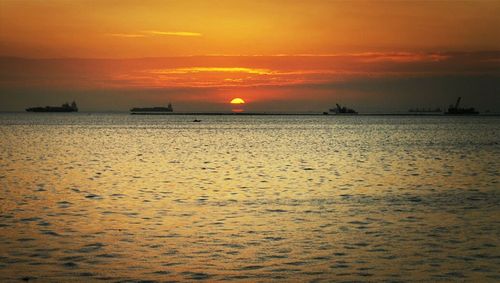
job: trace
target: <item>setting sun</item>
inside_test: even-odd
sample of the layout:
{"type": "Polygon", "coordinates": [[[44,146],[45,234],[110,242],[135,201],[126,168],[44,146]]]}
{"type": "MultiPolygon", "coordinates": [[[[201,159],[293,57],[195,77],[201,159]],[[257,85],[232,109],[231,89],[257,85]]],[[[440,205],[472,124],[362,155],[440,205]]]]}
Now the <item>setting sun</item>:
{"type": "Polygon", "coordinates": [[[245,102],[243,99],[239,98],[235,98],[231,100],[230,103],[233,104],[244,104],[245,102]]]}

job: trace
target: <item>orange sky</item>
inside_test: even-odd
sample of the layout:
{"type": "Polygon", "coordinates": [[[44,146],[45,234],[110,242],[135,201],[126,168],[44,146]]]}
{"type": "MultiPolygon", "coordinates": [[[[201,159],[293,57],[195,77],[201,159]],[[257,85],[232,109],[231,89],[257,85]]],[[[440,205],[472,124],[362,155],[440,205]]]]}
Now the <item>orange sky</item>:
{"type": "Polygon", "coordinates": [[[314,54],[328,54],[342,52],[385,51],[433,51],[500,50],[500,37],[497,30],[500,25],[500,1],[372,1],[260,1],[256,0],[248,1],[229,0],[225,1],[151,1],[109,0],[103,1],[55,0],[37,1],[15,0],[1,0],[1,28],[0,35],[2,43],[0,54],[27,57],[115,57],[156,57],[188,55],[228,54],[237,55],[314,54]]]}
{"type": "MultiPolygon", "coordinates": [[[[32,93],[36,90],[62,90],[86,101],[89,109],[101,109],[98,92],[130,92],[128,103],[156,103],[170,100],[191,110],[197,102],[214,103],[213,108],[237,93],[242,94],[261,109],[271,109],[287,101],[295,111],[313,109],[341,98],[351,103],[368,104],[384,96],[385,90],[363,89],[363,82],[375,80],[393,80],[397,84],[409,78],[435,79],[448,76],[466,76],[474,84],[479,76],[492,77],[493,87],[478,86],[488,98],[497,90],[500,42],[498,30],[500,23],[500,1],[257,1],[156,1],[108,0],[104,1],[52,0],[42,1],[0,0],[0,56],[30,58],[31,61],[15,62],[2,59],[0,88],[25,97],[11,103],[10,109],[35,101],[52,101],[51,97],[32,93]],[[94,60],[100,58],[115,59],[138,58],[131,61],[94,60]],[[354,85],[349,91],[338,88],[340,83],[354,85]],[[300,108],[306,98],[312,98],[306,109],[300,108]],[[155,92],[154,98],[144,93],[155,92]],[[335,88],[320,87],[337,84],[335,88]],[[50,58],[59,60],[32,60],[50,58]]],[[[449,93],[432,103],[441,103],[451,98],[449,93]]]]}

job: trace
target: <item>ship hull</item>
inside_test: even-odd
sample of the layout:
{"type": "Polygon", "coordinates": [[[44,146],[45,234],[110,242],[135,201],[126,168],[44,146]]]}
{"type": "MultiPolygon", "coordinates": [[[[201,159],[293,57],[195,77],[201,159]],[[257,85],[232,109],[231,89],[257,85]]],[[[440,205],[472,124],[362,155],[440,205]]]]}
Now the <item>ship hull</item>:
{"type": "Polygon", "coordinates": [[[358,115],[358,112],[349,112],[343,113],[339,112],[341,113],[337,112],[331,112],[327,114],[330,114],[328,115],[343,116],[358,115]]]}
{"type": "Polygon", "coordinates": [[[71,109],[52,107],[48,107],[50,108],[44,107],[37,107],[33,108],[27,108],[26,111],[29,112],[43,113],[54,112],[60,113],[63,112],[77,112],[79,111],[75,109],[71,109]]]}
{"type": "Polygon", "coordinates": [[[169,115],[174,113],[172,112],[150,112],[144,111],[146,112],[132,112],[129,114],[134,115],[169,115]]]}
{"type": "Polygon", "coordinates": [[[173,112],[173,108],[171,104],[169,103],[167,107],[160,107],[162,106],[156,107],[137,107],[130,109],[131,114],[136,115],[163,115],[170,114],[173,112]]]}
{"type": "Polygon", "coordinates": [[[165,110],[161,109],[149,108],[134,108],[129,111],[134,112],[153,112],[166,113],[170,113],[174,111],[166,109],[165,110]]]}

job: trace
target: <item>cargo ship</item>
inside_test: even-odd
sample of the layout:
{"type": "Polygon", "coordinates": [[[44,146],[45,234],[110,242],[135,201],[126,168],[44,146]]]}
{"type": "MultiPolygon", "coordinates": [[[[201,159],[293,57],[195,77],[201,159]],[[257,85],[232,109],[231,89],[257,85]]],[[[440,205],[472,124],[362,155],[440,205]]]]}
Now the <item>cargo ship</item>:
{"type": "MultiPolygon", "coordinates": [[[[359,113],[353,109],[345,107],[346,106],[342,107],[338,104],[336,104],[336,108],[329,109],[329,112],[338,115],[356,115],[359,113]]],[[[327,114],[329,113],[323,112],[327,114]]]]}
{"type": "Polygon", "coordinates": [[[71,104],[67,103],[62,104],[59,108],[59,106],[53,106],[37,107],[33,107],[25,109],[28,112],[78,112],[78,108],[75,101],[74,100],[71,104]]]}
{"type": "Polygon", "coordinates": [[[171,103],[169,103],[167,107],[157,107],[135,108],[130,109],[131,114],[160,114],[169,113],[173,112],[173,108],[171,103]]]}
{"type": "Polygon", "coordinates": [[[461,99],[461,97],[458,97],[458,98],[455,105],[450,105],[447,112],[443,113],[446,115],[477,115],[480,113],[473,108],[474,107],[468,108],[460,108],[459,106],[461,99]]]}

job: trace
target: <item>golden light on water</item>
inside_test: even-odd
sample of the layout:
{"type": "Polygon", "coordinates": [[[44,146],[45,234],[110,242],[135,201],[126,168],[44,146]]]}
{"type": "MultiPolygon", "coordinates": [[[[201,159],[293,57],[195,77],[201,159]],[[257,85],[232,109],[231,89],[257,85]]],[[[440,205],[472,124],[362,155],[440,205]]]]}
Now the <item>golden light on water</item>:
{"type": "MultiPolygon", "coordinates": [[[[192,116],[107,114],[77,115],[66,113],[49,115],[0,113],[0,200],[0,282],[29,281],[77,282],[123,280],[231,282],[238,278],[266,282],[279,278],[306,283],[320,276],[327,281],[390,281],[396,278],[410,278],[415,281],[432,282],[437,278],[447,281],[489,282],[499,263],[493,259],[498,252],[498,171],[483,168],[499,168],[499,153],[494,144],[500,138],[497,130],[499,119],[494,117],[473,117],[482,128],[478,135],[477,125],[463,117],[426,117],[344,116],[209,115],[200,117],[202,123],[191,123],[192,116]],[[476,272],[480,267],[493,272],[476,272]]],[[[250,93],[246,104],[230,104],[235,112],[254,101],[250,93]]]]}

